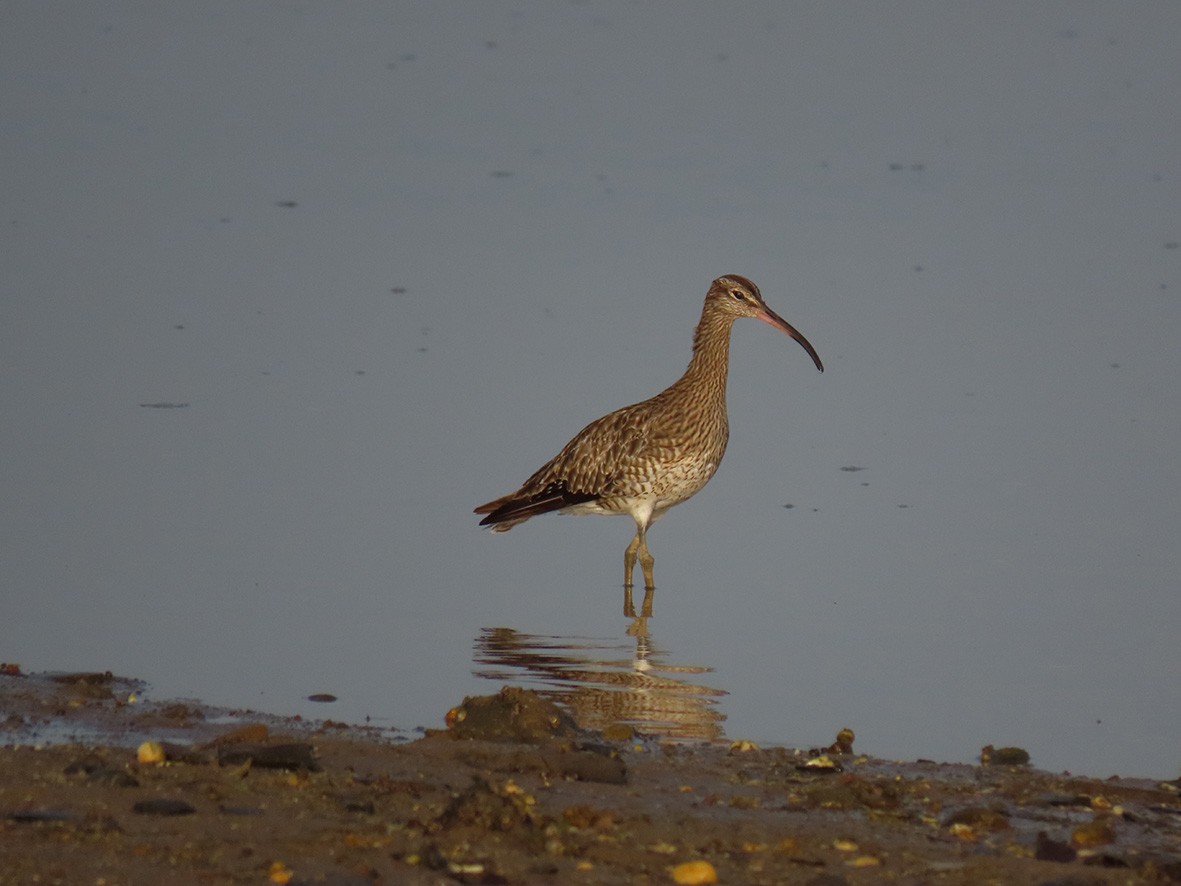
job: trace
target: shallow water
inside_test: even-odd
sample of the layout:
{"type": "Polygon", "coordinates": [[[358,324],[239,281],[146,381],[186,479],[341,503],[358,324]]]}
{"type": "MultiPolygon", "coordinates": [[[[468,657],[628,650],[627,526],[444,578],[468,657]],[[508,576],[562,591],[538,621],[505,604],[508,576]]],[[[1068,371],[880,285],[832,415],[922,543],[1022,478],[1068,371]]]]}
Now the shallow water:
{"type": "Polygon", "coordinates": [[[1100,6],[904,4],[860,10],[752,5],[741,18],[716,8],[574,4],[525,10],[490,2],[448,16],[429,3],[335,14],[241,6],[163,10],[109,4],[57,14],[36,3],[13,6],[0,39],[7,191],[0,315],[0,555],[4,583],[0,657],[29,669],[108,670],[149,680],[156,696],[400,726],[436,725],[463,695],[490,691],[488,675],[572,693],[585,687],[653,728],[670,710],[639,714],[659,684],[708,732],[812,746],[850,725],[869,754],[970,761],[984,744],[1025,746],[1043,768],[1173,777],[1181,764],[1181,714],[1165,689],[1177,675],[1181,415],[1176,408],[1181,121],[1161,112],[1181,89],[1177,6],[1144,6],[1134,19],[1100,6]],[[731,449],[711,485],[652,529],[658,587],[642,644],[618,586],[629,520],[540,518],[499,537],[477,530],[473,506],[514,488],[591,418],[654,393],[679,376],[708,281],[731,271],[754,278],[770,305],[816,345],[827,371],[761,324],[736,324],[729,394],[731,449]],[[319,691],[340,697],[330,707],[305,701],[319,691]]]}

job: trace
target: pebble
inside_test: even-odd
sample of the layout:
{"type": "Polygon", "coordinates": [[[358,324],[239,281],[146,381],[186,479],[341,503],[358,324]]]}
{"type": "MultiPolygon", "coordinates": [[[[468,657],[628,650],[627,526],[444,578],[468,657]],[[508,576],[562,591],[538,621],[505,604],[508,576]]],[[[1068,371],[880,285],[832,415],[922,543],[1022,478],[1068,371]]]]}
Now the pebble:
{"type": "Polygon", "coordinates": [[[166,761],[166,754],[162,743],[155,741],[145,741],[138,746],[137,753],[137,761],[143,764],[148,764],[163,765],[166,761]]]}
{"type": "Polygon", "coordinates": [[[672,870],[671,874],[674,882],[683,886],[700,886],[700,884],[718,884],[718,875],[712,864],[704,860],[696,860],[676,865],[672,870]]]}

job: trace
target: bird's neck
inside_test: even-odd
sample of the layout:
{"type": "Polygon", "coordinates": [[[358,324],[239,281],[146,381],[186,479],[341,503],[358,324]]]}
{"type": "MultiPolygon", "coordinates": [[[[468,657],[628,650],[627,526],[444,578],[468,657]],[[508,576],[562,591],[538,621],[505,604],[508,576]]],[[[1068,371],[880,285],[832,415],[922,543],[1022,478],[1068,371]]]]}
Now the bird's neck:
{"type": "Polygon", "coordinates": [[[688,367],[677,385],[693,389],[697,394],[717,403],[724,412],[730,341],[733,318],[728,316],[713,314],[707,310],[702,315],[693,337],[693,354],[688,367]]]}

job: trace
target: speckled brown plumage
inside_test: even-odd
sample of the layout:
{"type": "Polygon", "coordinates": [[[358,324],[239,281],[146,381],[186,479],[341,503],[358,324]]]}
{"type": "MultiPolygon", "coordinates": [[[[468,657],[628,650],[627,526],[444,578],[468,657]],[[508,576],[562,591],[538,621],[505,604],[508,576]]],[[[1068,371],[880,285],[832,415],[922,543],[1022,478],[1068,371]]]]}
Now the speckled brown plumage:
{"type": "Polygon", "coordinates": [[[637,556],[648,588],[653,588],[652,557],[646,543],[646,529],[663,513],[697,493],[714,474],[724,454],[729,436],[725,397],[731,326],[738,317],[755,317],[785,332],[805,348],[821,372],[824,368],[813,346],[796,330],[766,306],[755,283],[739,275],[725,275],[712,282],[694,335],[692,360],[681,379],[651,399],[619,409],[588,424],[559,453],[525,481],[517,491],[477,507],[475,513],[487,515],[479,523],[503,532],[537,514],[555,511],[566,513],[629,514],[638,528],[625,553],[625,586],[630,588],[637,556]]]}

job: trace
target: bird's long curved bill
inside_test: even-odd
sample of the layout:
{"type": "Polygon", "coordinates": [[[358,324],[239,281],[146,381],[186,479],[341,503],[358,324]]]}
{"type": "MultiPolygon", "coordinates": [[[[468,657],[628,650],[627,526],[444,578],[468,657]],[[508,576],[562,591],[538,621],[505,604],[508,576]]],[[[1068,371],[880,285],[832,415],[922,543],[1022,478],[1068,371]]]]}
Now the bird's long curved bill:
{"type": "Polygon", "coordinates": [[[808,340],[795,328],[769,308],[763,306],[756,315],[759,319],[780,330],[798,342],[807,352],[814,362],[818,370],[823,372],[824,368],[821,360],[816,351],[808,340]]]}

